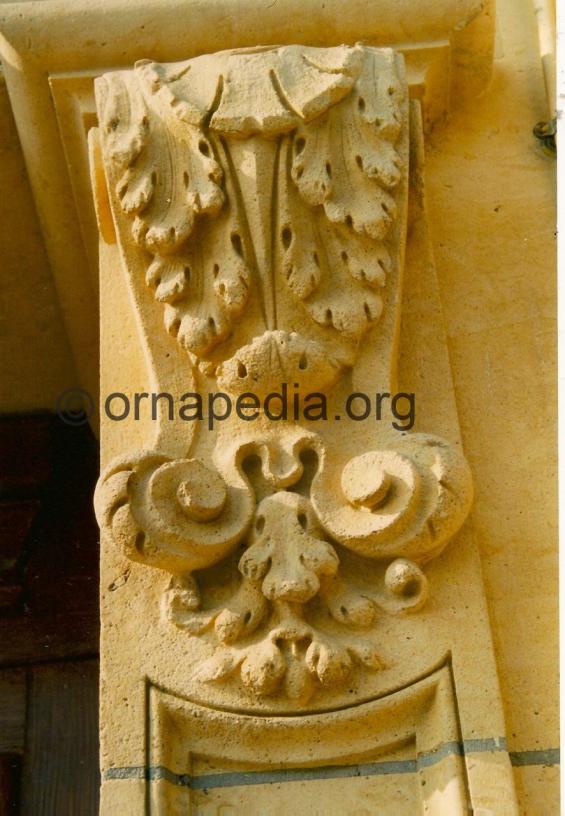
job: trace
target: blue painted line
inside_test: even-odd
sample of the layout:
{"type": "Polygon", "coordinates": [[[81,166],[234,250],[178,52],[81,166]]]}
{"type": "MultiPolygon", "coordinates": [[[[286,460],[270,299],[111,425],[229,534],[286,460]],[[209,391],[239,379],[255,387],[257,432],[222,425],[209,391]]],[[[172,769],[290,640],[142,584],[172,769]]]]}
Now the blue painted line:
{"type": "Polygon", "coordinates": [[[146,777],[145,768],[141,766],[135,767],[112,767],[103,772],[102,776],[104,780],[127,779],[145,779],[146,777]]]}
{"type": "MultiPolygon", "coordinates": [[[[131,779],[164,780],[172,784],[197,790],[304,781],[341,778],[352,778],[396,774],[411,774],[440,762],[448,756],[464,756],[469,753],[494,752],[507,752],[506,740],[501,737],[447,742],[432,751],[420,754],[416,760],[411,759],[339,766],[325,766],[310,768],[296,768],[251,772],[229,772],[192,776],[188,774],[177,774],[162,766],[146,769],[140,766],[134,767],[109,768],[103,774],[104,780],[131,779]]],[[[509,752],[511,764],[516,767],[535,765],[558,765],[560,761],[560,749],[509,752]]]]}
{"type": "Polygon", "coordinates": [[[347,778],[381,775],[415,773],[417,769],[417,762],[413,760],[406,760],[344,766],[325,766],[313,768],[306,768],[286,769],[262,772],[238,773],[226,773],[212,774],[193,778],[190,787],[194,789],[220,788],[237,786],[305,781],[324,779],[347,778]]]}
{"type": "Polygon", "coordinates": [[[537,750],[529,750],[513,752],[509,752],[511,764],[516,767],[520,767],[540,765],[552,766],[560,764],[560,748],[537,750]]]}

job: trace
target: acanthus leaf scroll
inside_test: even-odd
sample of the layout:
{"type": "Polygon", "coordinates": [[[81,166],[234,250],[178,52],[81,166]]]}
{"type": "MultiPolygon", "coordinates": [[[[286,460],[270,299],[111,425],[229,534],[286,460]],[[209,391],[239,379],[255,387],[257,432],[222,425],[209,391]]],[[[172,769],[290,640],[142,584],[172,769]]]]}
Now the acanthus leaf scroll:
{"type": "MultiPolygon", "coordinates": [[[[293,46],[254,52],[225,52],[168,66],[142,61],[133,71],[108,74],[97,81],[106,162],[121,209],[130,216],[133,241],[150,254],[146,280],[164,306],[165,325],[182,347],[199,359],[226,360],[219,348],[248,305],[250,287],[265,300],[276,295],[263,291],[262,281],[280,277],[316,323],[332,329],[333,356],[341,363],[351,366],[359,340],[382,311],[381,289],[391,262],[388,244],[397,206],[394,193],[401,178],[402,157],[395,148],[406,113],[405,89],[398,76],[398,59],[392,51],[352,47],[321,49],[293,46]],[[273,145],[263,186],[265,199],[276,199],[276,214],[268,226],[274,239],[269,271],[265,269],[254,248],[249,215],[250,203],[242,201],[241,171],[234,167],[234,154],[243,139],[273,145]]],[[[265,315],[265,332],[279,328],[276,315],[265,315]]],[[[316,342],[321,335],[313,331],[306,339],[316,342]]]]}
{"type": "MultiPolygon", "coordinates": [[[[400,57],[390,50],[359,46],[322,49],[294,46],[221,52],[166,66],[143,60],[131,71],[109,73],[97,81],[102,154],[112,201],[128,231],[120,239],[142,253],[146,283],[163,309],[166,329],[174,336],[196,372],[234,396],[250,390],[261,396],[286,381],[299,390],[329,393],[355,362],[362,341],[386,307],[385,287],[398,284],[407,168],[407,95],[400,57]]],[[[388,664],[375,639],[379,617],[415,612],[425,604],[428,588],[422,565],[442,552],[468,514],[472,492],[469,470],[463,456],[445,441],[425,434],[393,434],[380,439],[377,448],[344,460],[330,451],[323,436],[288,420],[277,429],[262,416],[252,429],[246,422],[219,435],[214,454],[142,452],[115,460],[100,478],[95,501],[100,525],[128,558],[173,574],[162,604],[168,624],[209,643],[213,653],[197,672],[201,683],[240,682],[257,695],[282,695],[306,702],[317,689],[339,687],[357,670],[380,671],[388,664]],[[257,482],[246,466],[252,456],[260,462],[257,482]],[[209,593],[219,566],[228,577],[209,593]]]]}

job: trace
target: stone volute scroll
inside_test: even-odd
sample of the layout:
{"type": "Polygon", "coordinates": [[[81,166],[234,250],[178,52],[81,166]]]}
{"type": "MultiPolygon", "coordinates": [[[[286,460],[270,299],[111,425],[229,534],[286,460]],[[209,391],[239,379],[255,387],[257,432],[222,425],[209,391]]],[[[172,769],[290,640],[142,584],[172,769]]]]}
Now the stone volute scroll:
{"type": "Polygon", "coordinates": [[[97,516],[108,542],[156,576],[168,576],[159,597],[146,600],[147,625],[159,626],[185,657],[166,683],[179,694],[248,711],[322,710],[362,699],[380,688],[390,688],[414,669],[403,639],[431,603],[425,564],[438,557],[465,521],[473,491],[468,466],[458,448],[437,436],[398,430],[385,421],[359,422],[340,410],[353,392],[394,392],[406,238],[411,112],[402,58],[392,50],[359,45],[324,48],[297,46],[255,48],[221,52],[167,65],[143,60],[132,69],[105,74],[95,82],[100,127],[91,134],[93,176],[98,179],[98,214],[107,243],[119,246],[152,382],[160,390],[203,395],[204,417],[196,422],[162,416],[143,449],[120,455],[103,471],[96,493],[97,516]],[[207,395],[220,392],[243,409],[213,423],[207,395]],[[326,405],[325,418],[315,417],[312,394],[326,405]],[[266,397],[278,392],[276,409],[265,410],[266,397]]]}

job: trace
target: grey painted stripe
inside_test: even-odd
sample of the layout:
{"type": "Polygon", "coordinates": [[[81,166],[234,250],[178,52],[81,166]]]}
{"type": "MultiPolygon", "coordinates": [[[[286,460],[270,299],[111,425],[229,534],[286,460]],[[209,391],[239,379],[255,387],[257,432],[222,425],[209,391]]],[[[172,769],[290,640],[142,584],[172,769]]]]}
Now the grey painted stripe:
{"type": "Polygon", "coordinates": [[[496,751],[507,751],[507,743],[505,737],[499,737],[495,738],[469,739],[463,742],[465,754],[466,753],[496,751]]]}
{"type": "Polygon", "coordinates": [[[523,766],[544,765],[551,766],[560,764],[560,748],[553,748],[555,749],[538,750],[512,751],[509,753],[511,764],[517,767],[523,766]]]}
{"type": "Polygon", "coordinates": [[[441,761],[446,757],[451,755],[462,756],[466,754],[478,752],[495,752],[500,751],[505,752],[507,749],[505,738],[486,738],[484,739],[470,739],[462,742],[454,741],[444,743],[437,748],[429,752],[423,753],[418,755],[418,767],[421,768],[429,767],[441,761]]]}
{"type": "MultiPolygon", "coordinates": [[[[254,772],[232,772],[209,774],[193,777],[188,774],[177,774],[162,766],[153,767],[146,770],[142,767],[110,768],[103,773],[104,780],[121,779],[136,779],[165,780],[173,784],[197,790],[242,786],[339,778],[350,778],[394,774],[411,774],[420,769],[432,766],[448,756],[463,756],[470,753],[489,752],[507,752],[506,742],[504,738],[467,739],[463,743],[456,741],[444,743],[436,749],[419,755],[417,760],[384,761],[371,763],[340,766],[325,766],[313,768],[296,768],[254,772]]],[[[512,766],[545,765],[559,765],[560,754],[559,749],[510,752],[512,766]]]]}
{"type": "MultiPolygon", "coordinates": [[[[189,787],[196,790],[242,786],[338,778],[350,778],[379,775],[416,773],[418,765],[415,759],[343,766],[326,766],[311,768],[296,768],[257,772],[240,772],[209,774],[193,777],[188,774],[176,774],[161,766],[148,769],[147,777],[151,780],[165,780],[173,784],[189,787]]],[[[104,779],[145,778],[144,770],[141,766],[131,768],[110,768],[104,774],[104,779]]]]}
{"type": "Polygon", "coordinates": [[[103,772],[102,777],[107,780],[118,779],[145,779],[145,768],[140,766],[136,767],[112,767],[103,772]]]}
{"type": "Polygon", "coordinates": [[[183,775],[174,780],[176,784],[188,786],[196,790],[222,788],[253,785],[317,780],[321,779],[350,778],[378,775],[413,773],[417,770],[416,760],[406,760],[346,766],[331,766],[311,768],[299,768],[257,772],[240,772],[209,774],[197,777],[191,777],[183,775]]]}

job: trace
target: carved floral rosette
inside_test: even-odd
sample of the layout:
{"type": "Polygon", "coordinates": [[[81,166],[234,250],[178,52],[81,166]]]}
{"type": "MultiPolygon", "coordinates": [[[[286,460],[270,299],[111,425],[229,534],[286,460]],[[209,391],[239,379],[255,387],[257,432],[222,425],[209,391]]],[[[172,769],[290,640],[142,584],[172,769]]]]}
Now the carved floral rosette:
{"type": "MultiPolygon", "coordinates": [[[[211,382],[233,396],[251,391],[260,397],[286,382],[299,391],[330,393],[355,363],[365,336],[378,331],[381,312],[396,301],[386,290],[400,286],[407,165],[407,96],[400,58],[391,51],[360,46],[323,49],[291,46],[226,52],[166,66],[143,60],[134,70],[109,73],[97,81],[101,155],[120,242],[137,254],[169,333],[177,338],[179,359],[187,360],[198,383],[211,382]]],[[[173,455],[154,449],[118,459],[103,472],[95,495],[99,524],[127,557],[173,575],[162,604],[169,624],[212,645],[211,657],[197,670],[201,682],[241,682],[258,695],[283,695],[305,702],[318,688],[344,684],[355,665],[376,672],[388,664],[378,645],[378,618],[419,611],[429,591],[422,565],[440,554],[468,514],[472,493],[469,469],[459,451],[432,435],[381,433],[376,448],[345,459],[329,448],[324,436],[290,420],[276,426],[262,417],[255,423],[234,423],[218,437],[213,455],[199,453],[197,442],[173,455]]],[[[384,322],[391,345],[394,325],[384,322]]]]}

